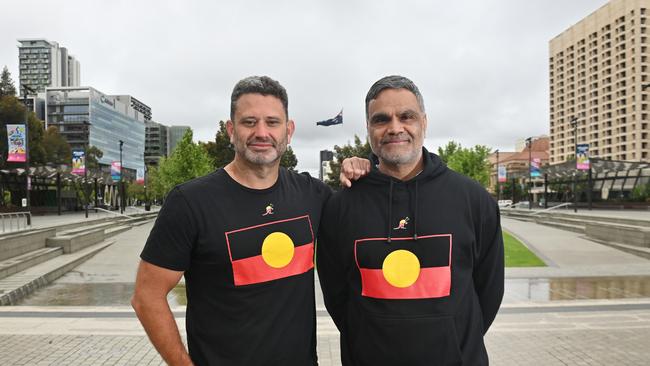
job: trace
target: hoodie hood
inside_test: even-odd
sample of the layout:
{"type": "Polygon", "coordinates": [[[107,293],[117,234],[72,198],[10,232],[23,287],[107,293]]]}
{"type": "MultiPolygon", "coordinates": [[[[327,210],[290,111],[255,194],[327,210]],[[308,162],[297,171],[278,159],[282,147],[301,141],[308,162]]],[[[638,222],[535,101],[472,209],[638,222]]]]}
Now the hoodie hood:
{"type": "Polygon", "coordinates": [[[426,148],[422,147],[423,165],[423,170],[414,177],[407,181],[402,181],[398,179],[380,172],[378,168],[379,164],[379,158],[373,152],[369,157],[372,166],[370,172],[365,180],[368,184],[379,185],[387,185],[388,189],[388,209],[387,216],[388,220],[387,236],[388,242],[391,242],[392,234],[391,224],[392,220],[393,192],[395,184],[405,184],[409,192],[409,197],[414,208],[413,217],[414,232],[413,239],[417,241],[418,235],[417,229],[418,207],[418,194],[419,182],[425,182],[434,179],[448,170],[447,166],[436,154],[428,152],[426,148]]]}

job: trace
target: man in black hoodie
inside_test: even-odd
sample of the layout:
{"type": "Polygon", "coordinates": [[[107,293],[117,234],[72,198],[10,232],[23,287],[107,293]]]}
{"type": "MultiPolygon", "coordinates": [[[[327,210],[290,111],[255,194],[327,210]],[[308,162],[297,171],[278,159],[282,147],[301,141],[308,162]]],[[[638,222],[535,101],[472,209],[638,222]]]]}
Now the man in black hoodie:
{"type": "Polygon", "coordinates": [[[504,275],[503,246],[498,207],[493,199],[478,183],[447,168],[440,158],[422,147],[427,124],[422,96],[412,80],[399,76],[388,76],[377,81],[370,89],[366,98],[367,130],[373,152],[371,159],[374,165],[369,175],[331,198],[324,211],[317,249],[317,267],[327,309],[341,333],[341,354],[343,365],[488,365],[488,359],[483,337],[494,319],[502,300],[504,275]]]}

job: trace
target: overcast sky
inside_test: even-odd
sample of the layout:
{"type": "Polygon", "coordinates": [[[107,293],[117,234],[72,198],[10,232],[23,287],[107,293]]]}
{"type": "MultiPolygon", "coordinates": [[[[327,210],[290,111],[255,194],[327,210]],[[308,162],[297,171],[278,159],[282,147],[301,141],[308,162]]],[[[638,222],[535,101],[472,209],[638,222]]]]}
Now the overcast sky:
{"type": "Polygon", "coordinates": [[[364,99],[368,89],[376,80],[386,75],[399,74],[409,77],[418,85],[424,97],[429,123],[425,145],[433,151],[453,139],[465,146],[481,144],[511,152],[517,139],[548,133],[548,41],[607,2],[603,0],[565,0],[421,1],[339,0],[303,1],[120,1],[65,0],[61,2],[3,0],[0,27],[0,66],[7,65],[17,83],[18,79],[18,38],[45,38],[67,48],[81,63],[81,85],[93,87],[107,94],[130,94],[152,107],[154,121],[170,125],[188,125],[193,128],[196,140],[213,140],[219,120],[228,118],[230,93],[237,80],[250,75],[269,75],[282,83],[289,92],[289,113],[297,126],[292,145],[298,157],[298,169],[317,173],[318,151],[351,141],[355,133],[365,138],[364,99]],[[335,116],[343,107],[344,125],[317,128],[314,122],[335,116]]]}

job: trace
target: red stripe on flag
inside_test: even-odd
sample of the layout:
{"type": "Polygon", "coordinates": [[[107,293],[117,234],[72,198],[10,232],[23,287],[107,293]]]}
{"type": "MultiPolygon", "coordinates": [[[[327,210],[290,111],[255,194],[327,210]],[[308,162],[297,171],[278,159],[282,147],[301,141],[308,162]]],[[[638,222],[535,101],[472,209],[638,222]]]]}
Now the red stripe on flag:
{"type": "Polygon", "coordinates": [[[294,248],[294,255],[290,263],[282,268],[274,268],[265,263],[261,255],[232,261],[232,264],[235,286],[239,286],[265,282],[301,274],[306,272],[314,267],[313,259],[314,247],[313,242],[311,243],[299,246],[294,248]]]}
{"type": "Polygon", "coordinates": [[[362,283],[362,296],[385,299],[416,299],[445,297],[450,295],[451,279],[451,270],[449,266],[443,267],[429,267],[421,268],[417,281],[409,287],[402,288],[396,287],[387,282],[381,269],[372,269],[360,268],[362,283]]]}

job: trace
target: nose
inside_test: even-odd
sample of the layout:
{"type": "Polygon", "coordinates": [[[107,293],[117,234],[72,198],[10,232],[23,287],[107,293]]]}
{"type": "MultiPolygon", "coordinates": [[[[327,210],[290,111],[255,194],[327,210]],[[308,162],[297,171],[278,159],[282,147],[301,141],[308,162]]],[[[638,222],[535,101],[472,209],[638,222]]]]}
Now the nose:
{"type": "Polygon", "coordinates": [[[255,125],[254,134],[256,138],[262,139],[266,139],[270,136],[269,131],[270,133],[268,126],[262,121],[261,121],[255,125]]]}
{"type": "Polygon", "coordinates": [[[398,116],[394,115],[389,122],[387,128],[388,126],[388,133],[396,135],[402,133],[404,130],[403,125],[399,119],[398,116]]]}

